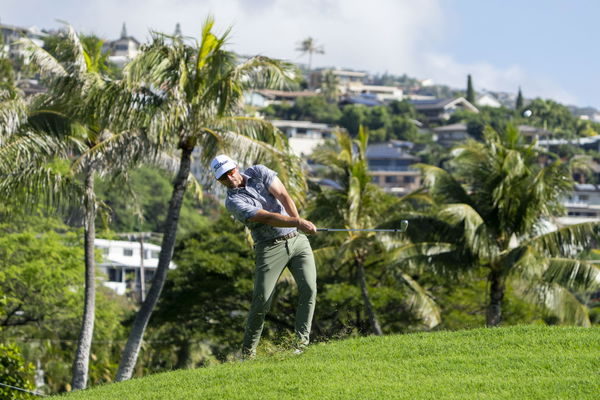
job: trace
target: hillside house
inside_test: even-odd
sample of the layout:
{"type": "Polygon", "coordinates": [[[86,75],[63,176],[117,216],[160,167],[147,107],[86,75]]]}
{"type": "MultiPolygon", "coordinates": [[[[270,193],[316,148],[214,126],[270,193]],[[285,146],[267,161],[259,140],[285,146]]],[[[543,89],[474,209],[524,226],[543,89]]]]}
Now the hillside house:
{"type": "Polygon", "coordinates": [[[575,184],[573,191],[563,202],[563,204],[567,210],[567,216],[558,218],[559,223],[566,225],[592,221],[596,222],[600,222],[600,185],[588,184],[575,184]]]}
{"type": "Polygon", "coordinates": [[[125,64],[137,56],[140,46],[140,42],[132,36],[128,36],[125,23],[123,23],[121,35],[119,39],[106,42],[103,47],[103,51],[109,51],[109,61],[114,63],[122,68],[125,64]]]}
{"type": "MultiPolygon", "coordinates": [[[[155,244],[127,241],[100,239],[96,239],[94,244],[96,249],[102,254],[102,261],[99,265],[100,271],[106,274],[105,286],[110,288],[120,295],[125,295],[128,291],[140,294],[142,285],[141,280],[142,274],[144,278],[145,287],[148,288],[158,265],[158,260],[161,247],[155,244]],[[143,257],[141,257],[142,251],[143,246],[143,257]]],[[[171,263],[168,269],[175,269],[176,265],[171,263]]]]}
{"type": "Polygon", "coordinates": [[[418,114],[424,115],[427,123],[439,123],[448,120],[452,114],[458,110],[466,110],[476,113],[480,112],[475,106],[462,97],[451,99],[419,100],[410,100],[418,114]]]}
{"type": "Polygon", "coordinates": [[[346,95],[351,97],[355,96],[359,96],[364,94],[371,95],[379,101],[385,103],[395,100],[401,101],[403,98],[403,92],[400,88],[393,86],[369,85],[365,85],[359,82],[348,84],[346,88],[346,95]]]}
{"type": "Polygon", "coordinates": [[[288,137],[290,147],[295,154],[300,157],[305,157],[311,154],[316,146],[323,143],[327,139],[332,137],[333,131],[340,128],[327,125],[323,123],[316,123],[308,121],[274,120],[270,122],[288,137]]]}
{"type": "Polygon", "coordinates": [[[483,93],[483,94],[479,96],[476,100],[476,102],[477,106],[481,107],[486,106],[490,107],[497,108],[501,107],[502,105],[495,96],[489,93],[483,93]]]}
{"type": "Polygon", "coordinates": [[[7,57],[11,59],[19,58],[24,56],[24,51],[22,46],[16,42],[20,39],[25,37],[31,39],[36,44],[42,48],[44,44],[44,40],[48,35],[47,33],[34,26],[27,28],[4,24],[0,24],[0,34],[2,37],[2,41],[3,45],[0,49],[0,57],[7,57]]]}
{"type": "Polygon", "coordinates": [[[410,154],[409,151],[413,147],[413,143],[404,141],[393,140],[386,143],[381,143],[369,145],[367,149],[366,155],[369,167],[369,172],[372,177],[372,182],[379,186],[385,191],[399,196],[404,195],[416,189],[420,186],[420,171],[410,166],[420,161],[417,157],[410,154]]]}
{"type": "Polygon", "coordinates": [[[312,97],[318,95],[318,93],[314,91],[289,91],[277,90],[263,89],[261,90],[257,90],[246,92],[244,95],[244,103],[247,105],[263,108],[271,104],[283,104],[281,103],[293,104],[298,98],[305,97],[312,97]]]}

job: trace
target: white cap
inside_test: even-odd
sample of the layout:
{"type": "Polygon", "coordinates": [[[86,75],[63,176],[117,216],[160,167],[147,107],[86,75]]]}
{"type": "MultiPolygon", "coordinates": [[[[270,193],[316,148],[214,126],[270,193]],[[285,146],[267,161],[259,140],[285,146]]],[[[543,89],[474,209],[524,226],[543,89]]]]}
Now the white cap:
{"type": "Polygon", "coordinates": [[[222,175],[231,170],[235,168],[237,165],[231,158],[226,155],[217,155],[211,162],[211,168],[215,176],[218,180],[222,175]]]}

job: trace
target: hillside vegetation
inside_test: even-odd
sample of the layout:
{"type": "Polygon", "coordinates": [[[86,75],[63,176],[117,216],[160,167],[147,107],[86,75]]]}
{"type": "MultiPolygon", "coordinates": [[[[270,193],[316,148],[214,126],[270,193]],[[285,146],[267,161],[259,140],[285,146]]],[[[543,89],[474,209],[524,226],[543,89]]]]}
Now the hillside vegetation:
{"type": "Polygon", "coordinates": [[[533,326],[517,326],[504,328],[487,328],[465,331],[424,333],[378,337],[374,336],[313,345],[303,354],[297,356],[285,351],[271,356],[264,356],[252,361],[227,363],[214,367],[158,374],[117,384],[110,384],[66,395],[67,400],[116,399],[122,400],[147,399],[436,399],[597,399],[600,393],[600,328],[588,328],[533,326]]]}

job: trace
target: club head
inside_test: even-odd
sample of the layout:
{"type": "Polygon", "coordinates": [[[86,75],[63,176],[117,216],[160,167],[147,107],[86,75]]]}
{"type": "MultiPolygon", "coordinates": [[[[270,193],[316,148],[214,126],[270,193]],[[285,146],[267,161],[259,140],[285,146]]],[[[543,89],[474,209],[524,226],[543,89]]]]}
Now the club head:
{"type": "Polygon", "coordinates": [[[409,223],[408,220],[402,220],[400,224],[400,232],[406,232],[409,223]]]}

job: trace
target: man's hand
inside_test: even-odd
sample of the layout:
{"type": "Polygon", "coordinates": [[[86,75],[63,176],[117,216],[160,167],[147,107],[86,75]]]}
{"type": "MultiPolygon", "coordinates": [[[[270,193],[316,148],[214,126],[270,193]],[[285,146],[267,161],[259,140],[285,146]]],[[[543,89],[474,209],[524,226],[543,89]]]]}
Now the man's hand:
{"type": "Polygon", "coordinates": [[[313,234],[317,232],[315,225],[311,222],[305,219],[299,218],[298,219],[298,223],[297,228],[303,232],[307,234],[313,234]]]}

